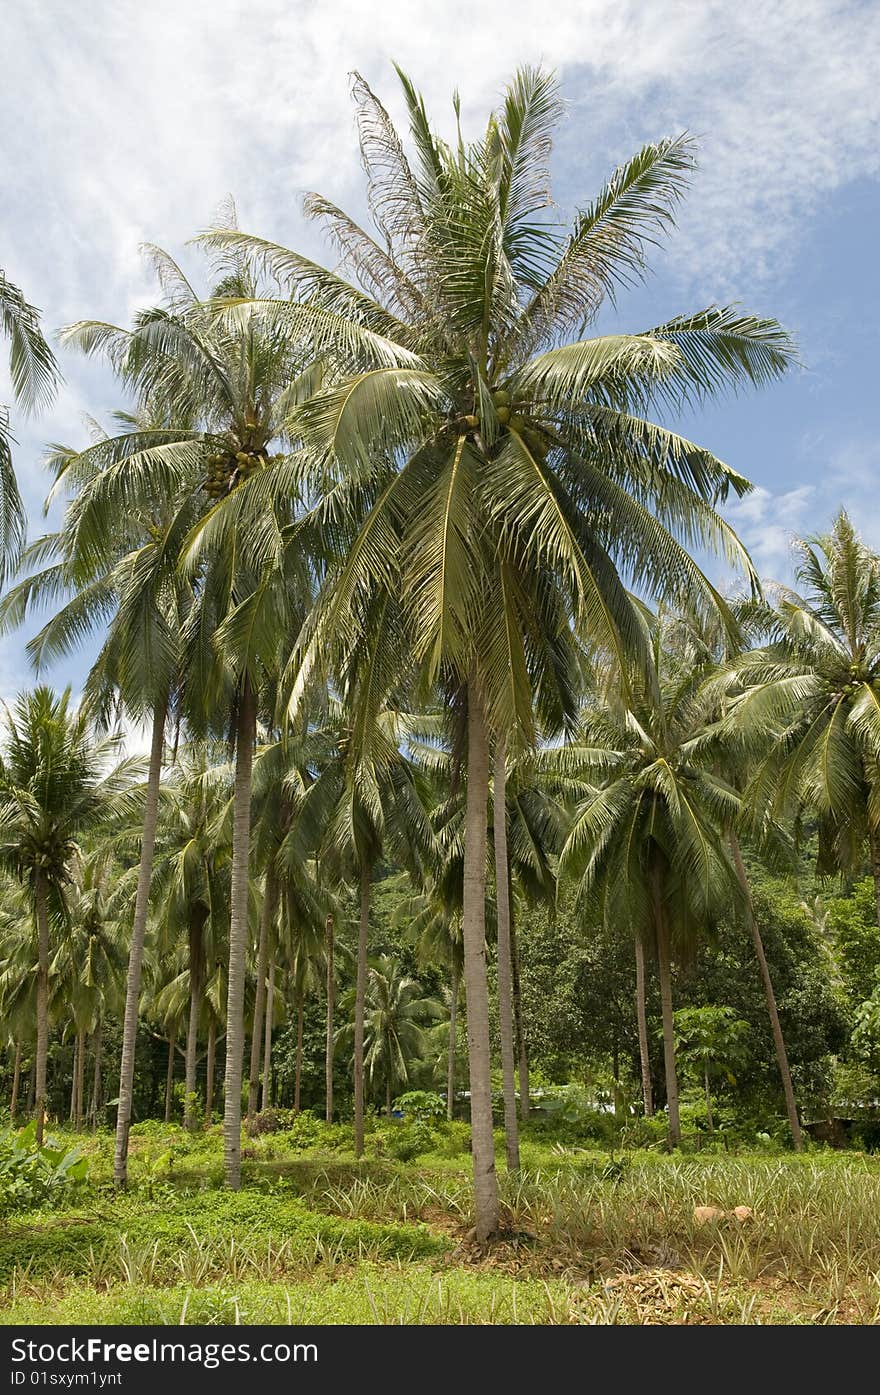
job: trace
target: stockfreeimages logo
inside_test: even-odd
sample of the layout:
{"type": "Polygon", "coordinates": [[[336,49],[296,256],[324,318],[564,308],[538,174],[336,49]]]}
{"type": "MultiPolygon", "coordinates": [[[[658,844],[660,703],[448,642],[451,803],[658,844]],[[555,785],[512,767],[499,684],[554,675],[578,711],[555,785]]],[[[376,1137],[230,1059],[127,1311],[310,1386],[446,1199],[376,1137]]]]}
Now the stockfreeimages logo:
{"type": "Polygon", "coordinates": [[[100,1372],[79,1372],[81,1379],[74,1379],[73,1372],[69,1381],[41,1379],[45,1373],[37,1369],[17,1369],[22,1365],[36,1367],[62,1364],[99,1366],[154,1364],[197,1365],[209,1370],[235,1363],[318,1363],[318,1352],[316,1343],[265,1342],[253,1347],[250,1343],[186,1342],[168,1342],[155,1339],[139,1342],[109,1342],[99,1337],[65,1339],[58,1342],[45,1342],[16,1338],[11,1342],[12,1384],[109,1384],[117,1381],[95,1379],[100,1372]]]}

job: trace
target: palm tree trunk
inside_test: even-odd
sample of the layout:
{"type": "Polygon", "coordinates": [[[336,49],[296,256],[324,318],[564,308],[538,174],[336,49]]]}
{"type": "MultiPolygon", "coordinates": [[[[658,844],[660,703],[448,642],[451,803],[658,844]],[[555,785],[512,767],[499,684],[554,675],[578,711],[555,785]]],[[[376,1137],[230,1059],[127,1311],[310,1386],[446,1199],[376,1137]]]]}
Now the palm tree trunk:
{"type": "Polygon", "coordinates": [[[20,1084],[22,1048],[20,1040],[16,1040],[15,1046],[12,1087],[10,1103],[10,1120],[14,1122],[18,1109],[18,1100],[20,1084]]]}
{"type": "Polygon", "coordinates": [[[665,1078],[667,1098],[668,1121],[668,1139],[671,1147],[679,1147],[681,1143],[678,1078],[676,1068],[671,973],[671,952],[669,930],[662,899],[662,871],[658,865],[653,871],[652,882],[663,1029],[665,1078]]]}
{"type": "Polygon", "coordinates": [[[354,1130],[355,1156],[360,1159],[364,1150],[364,1103],[365,1093],[364,1070],[364,1026],[371,885],[371,867],[363,865],[360,874],[360,901],[354,1024],[354,1130]]]}
{"type": "Polygon", "coordinates": [[[298,995],[297,1006],[297,1026],[295,1072],[294,1111],[298,1114],[301,1109],[301,1089],[303,1046],[304,1018],[304,996],[301,990],[298,995]]]}
{"type": "Polygon", "coordinates": [[[72,1126],[74,1123],[77,1106],[77,1065],[79,1045],[79,1037],[77,1033],[74,1040],[71,1068],[71,1080],[70,1099],[68,1121],[72,1126]]]}
{"type": "Polygon", "coordinates": [[[390,1074],[386,1076],[386,1117],[390,1119],[392,1116],[392,1083],[390,1074]]]}
{"type": "Polygon", "coordinates": [[[325,1080],[326,1091],[325,1118],[327,1123],[331,1123],[333,1118],[333,1074],[334,1052],[334,1016],[335,994],[334,965],[334,927],[332,915],[327,917],[326,925],[327,933],[326,994],[327,1004],[326,1015],[325,1080]]]}
{"type": "Polygon", "coordinates": [[[518,1064],[520,1115],[523,1122],[528,1122],[530,1115],[530,1093],[528,1047],[526,1039],[522,1014],[520,979],[520,964],[515,922],[511,899],[510,926],[510,939],[513,982],[513,1004],[518,1064]]]}
{"type": "Polygon", "coordinates": [[[164,1118],[166,1124],[171,1122],[172,1110],[175,1056],[177,1029],[175,1025],[170,1034],[169,1041],[168,1062],[166,1076],[165,1099],[165,1113],[164,1118]]]}
{"type": "Polygon", "coordinates": [[[498,738],[496,748],[493,788],[493,818],[497,919],[497,974],[499,1021],[501,1046],[506,1158],[508,1171],[518,1171],[520,1165],[516,1095],[516,1071],[510,935],[511,903],[507,835],[506,784],[506,744],[503,738],[498,738]]]}
{"type": "Polygon", "coordinates": [[[635,940],[636,983],[636,1009],[643,1101],[645,1117],[652,1117],[654,1112],[646,1006],[646,984],[644,944],[640,935],[636,933],[635,940]]]}
{"type": "Polygon", "coordinates": [[[455,1078],[456,1056],[456,1036],[458,1005],[460,990],[460,971],[457,963],[453,963],[451,988],[447,1069],[447,1119],[452,1120],[454,1112],[455,1078]]]}
{"type": "Polygon", "coordinates": [[[880,926],[880,832],[869,824],[869,842],[872,874],[874,882],[876,911],[878,926],[880,926]]]}
{"type": "Polygon", "coordinates": [[[261,1107],[263,1111],[271,1107],[272,1100],[271,1057],[273,1020],[274,1012],[275,960],[274,954],[269,964],[268,985],[265,1009],[262,1094],[261,1107]]]}
{"type": "Polygon", "coordinates": [[[714,1133],[714,1122],[712,1110],[710,1086],[708,1067],[704,1068],[704,1089],[708,1127],[710,1134],[714,1133]]]}
{"type": "Polygon", "coordinates": [[[269,936],[277,901],[277,883],[271,863],[266,872],[259,938],[256,986],[250,1060],[248,1104],[248,1120],[252,1119],[258,1107],[260,1076],[260,1054],[263,1037],[263,1023],[266,999],[266,978],[269,936]]]}
{"type": "Polygon", "coordinates": [[[212,1120],[214,1096],[214,1087],[216,1048],[216,1025],[212,1015],[209,1023],[207,1049],[206,1078],[205,1123],[209,1127],[212,1120]]]}
{"type": "Polygon", "coordinates": [[[86,1032],[79,1032],[77,1040],[76,1083],[75,1131],[79,1133],[83,1128],[84,1096],[85,1061],[86,1053],[86,1032]]]}
{"type": "Polygon", "coordinates": [[[103,1105],[102,1096],[103,1091],[102,1072],[102,1051],[103,1023],[100,1016],[93,1037],[94,1068],[92,1098],[90,1109],[93,1131],[97,1131],[99,1115],[103,1105]]]}
{"type": "Polygon", "coordinates": [[[247,673],[242,684],[236,727],[236,760],[233,811],[233,834],[229,960],[227,996],[226,1049],[224,1094],[224,1155],[226,1186],[238,1190],[241,1180],[241,1095],[244,1042],[244,1004],[248,930],[249,868],[253,749],[256,731],[256,696],[247,673]]]}
{"type": "Polygon", "coordinates": [[[139,869],[127,976],[118,1098],[114,1167],[114,1182],[119,1187],[126,1186],[129,1135],[131,1120],[136,1044],[143,956],[157,822],[165,723],[167,712],[167,697],[157,702],[154,710],[139,869]]]}
{"type": "Polygon", "coordinates": [[[204,919],[201,909],[192,913],[190,918],[189,933],[190,998],[186,1045],[185,1072],[184,1126],[191,1131],[196,1127],[196,1099],[198,1028],[201,1004],[202,969],[202,934],[204,919]]]}
{"type": "Polygon", "coordinates": [[[489,760],[486,727],[476,682],[471,680],[468,686],[468,729],[467,780],[462,919],[465,991],[467,1017],[472,1153],[474,1176],[475,1232],[477,1241],[486,1241],[498,1227],[499,1198],[494,1151],[491,1083],[491,1068],[485,930],[486,854],[489,760]]]}
{"type": "Polygon", "coordinates": [[[782,1082],[794,1151],[802,1151],[803,1143],[794,1089],[772,981],[755,912],[747,875],[737,837],[731,833],[730,842],[737,877],[745,897],[750,931],[762,979],[774,1042],[778,1066],[782,1082]]]}
{"type": "Polygon", "coordinates": [[[38,969],[36,1003],[36,1055],[35,1090],[36,1142],[42,1146],[44,1135],[44,1124],[47,1102],[48,1011],[49,945],[48,902],[48,889],[44,873],[37,872],[35,887],[36,914],[38,935],[38,969]]]}

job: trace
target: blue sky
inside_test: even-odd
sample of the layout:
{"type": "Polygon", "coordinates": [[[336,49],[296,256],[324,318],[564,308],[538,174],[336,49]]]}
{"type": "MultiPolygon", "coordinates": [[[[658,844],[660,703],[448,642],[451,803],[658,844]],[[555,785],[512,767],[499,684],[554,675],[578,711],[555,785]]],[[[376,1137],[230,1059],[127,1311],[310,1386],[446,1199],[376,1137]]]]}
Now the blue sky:
{"type": "MultiPolygon", "coordinates": [[[[43,310],[48,330],[82,316],[126,322],[134,309],[153,300],[153,285],[137,247],[155,240],[177,255],[229,192],[236,197],[242,227],[332,259],[298,215],[299,194],[315,188],[359,214],[364,205],[346,73],[357,67],[398,116],[394,57],[423,90],[436,125],[449,131],[451,90],[461,89],[465,129],[477,129],[517,63],[542,61],[558,70],[569,109],[555,153],[555,196],[563,211],[589,199],[614,165],[648,140],[687,129],[700,139],[700,167],[674,237],[656,257],[650,283],[622,299],[613,321],[625,329],[640,329],[680,311],[732,300],[780,319],[797,336],[805,368],[774,389],[708,407],[680,426],[755,481],[756,491],[730,511],[763,576],[787,577],[791,533],[821,530],[844,502],[869,540],[880,547],[880,418],[877,369],[880,94],[870,60],[880,49],[880,5],[826,1],[639,0],[424,4],[419,0],[249,0],[247,7],[222,0],[78,0],[9,7],[4,17],[4,81],[0,94],[3,205],[0,264],[43,310]]],[[[86,440],[85,413],[101,417],[120,403],[106,373],[65,354],[66,389],[39,421],[17,422],[17,466],[36,534],[46,481],[40,459],[47,440],[86,440]]],[[[0,638],[0,698],[29,682],[22,635],[0,638]]],[[[89,657],[86,652],[46,676],[77,686],[89,657]]]]}

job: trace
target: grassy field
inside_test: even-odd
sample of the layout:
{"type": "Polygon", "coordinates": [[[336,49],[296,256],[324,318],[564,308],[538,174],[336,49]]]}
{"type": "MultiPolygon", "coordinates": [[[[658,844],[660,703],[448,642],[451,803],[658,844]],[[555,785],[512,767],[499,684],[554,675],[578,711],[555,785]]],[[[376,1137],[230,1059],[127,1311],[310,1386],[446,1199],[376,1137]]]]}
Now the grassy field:
{"type": "Polygon", "coordinates": [[[217,1127],[193,1138],[176,1128],[148,1124],[134,1131],[131,1190],[118,1198],[110,1185],[112,1141],[106,1134],[79,1140],[91,1159],[90,1182],[60,1207],[4,1217],[0,1231],[0,1323],[492,1323],[586,1324],[867,1323],[880,1322],[880,1158],[816,1150],[804,1156],[607,1154],[525,1141],[521,1174],[502,1177],[505,1234],[491,1249],[481,1250],[469,1239],[469,1159],[459,1130],[437,1140],[437,1149],[405,1164],[384,1156],[376,1140],[367,1159],[355,1164],[341,1129],[306,1149],[279,1133],[247,1141],[245,1187],[236,1195],[221,1190],[221,1141],[217,1127]]]}

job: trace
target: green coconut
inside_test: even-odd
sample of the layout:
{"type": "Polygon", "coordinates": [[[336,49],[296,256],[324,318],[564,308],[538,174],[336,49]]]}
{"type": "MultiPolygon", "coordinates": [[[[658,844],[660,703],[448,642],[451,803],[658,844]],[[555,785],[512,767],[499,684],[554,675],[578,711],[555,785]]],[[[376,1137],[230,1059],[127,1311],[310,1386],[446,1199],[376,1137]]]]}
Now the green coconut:
{"type": "Polygon", "coordinates": [[[511,396],[509,392],[503,389],[499,389],[493,393],[493,398],[496,408],[503,407],[509,407],[511,404],[511,396]]]}

